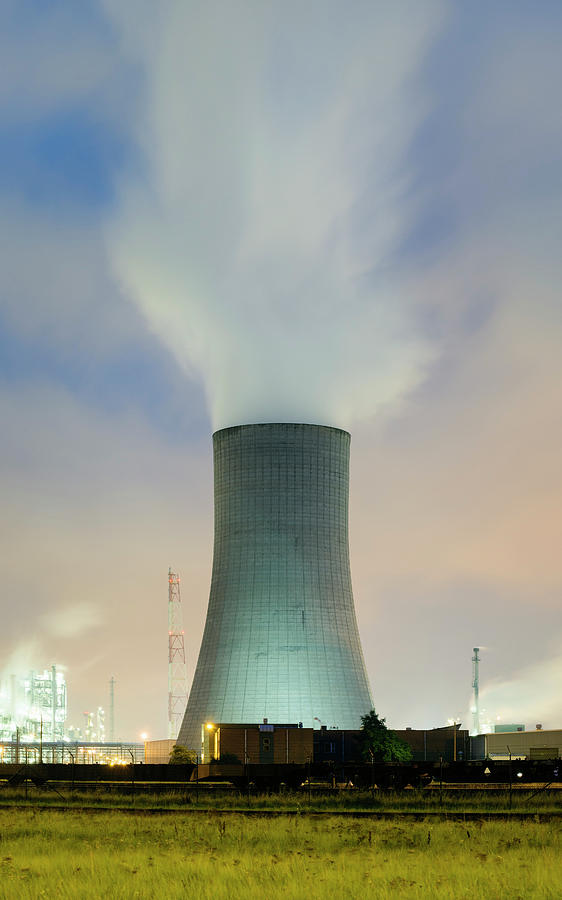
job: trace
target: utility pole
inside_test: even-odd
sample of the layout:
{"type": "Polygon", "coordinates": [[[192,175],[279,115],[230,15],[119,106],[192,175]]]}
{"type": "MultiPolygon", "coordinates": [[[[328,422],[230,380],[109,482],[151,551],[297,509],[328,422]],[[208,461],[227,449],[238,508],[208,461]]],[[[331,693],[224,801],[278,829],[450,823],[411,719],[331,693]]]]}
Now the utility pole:
{"type": "Polygon", "coordinates": [[[110,706],[109,729],[109,741],[114,743],[115,739],[115,729],[114,706],[114,697],[115,681],[115,677],[112,675],[109,682],[110,706]]]}
{"type": "Polygon", "coordinates": [[[57,685],[56,670],[56,666],[52,664],[51,671],[51,739],[54,743],[57,739],[57,685]]]}
{"type": "Polygon", "coordinates": [[[453,726],[454,732],[453,736],[454,738],[454,744],[453,759],[455,763],[457,760],[457,726],[456,721],[453,726]]]}
{"type": "Polygon", "coordinates": [[[472,658],[472,678],[473,700],[472,712],[473,720],[473,726],[472,733],[475,735],[480,733],[479,706],[479,648],[473,648],[474,655],[472,658]]]}
{"type": "Polygon", "coordinates": [[[186,665],[184,638],[184,631],[182,625],[182,617],[179,574],[173,573],[170,567],[168,575],[168,621],[169,643],[168,678],[168,737],[176,740],[187,702],[186,665]]]}

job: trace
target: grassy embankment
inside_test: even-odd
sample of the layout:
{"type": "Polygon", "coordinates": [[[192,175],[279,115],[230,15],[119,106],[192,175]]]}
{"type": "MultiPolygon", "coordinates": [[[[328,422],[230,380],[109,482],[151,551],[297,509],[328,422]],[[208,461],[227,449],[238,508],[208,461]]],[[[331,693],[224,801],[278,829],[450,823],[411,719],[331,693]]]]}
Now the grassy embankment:
{"type": "Polygon", "coordinates": [[[114,812],[91,816],[86,813],[4,809],[0,811],[0,894],[6,900],[46,897],[67,898],[176,898],[190,896],[212,900],[261,897],[316,898],[467,898],[511,898],[558,898],[562,896],[561,823],[510,822],[388,822],[302,816],[291,819],[256,819],[238,815],[225,818],[216,813],[194,817],[133,817],[114,812]]]}

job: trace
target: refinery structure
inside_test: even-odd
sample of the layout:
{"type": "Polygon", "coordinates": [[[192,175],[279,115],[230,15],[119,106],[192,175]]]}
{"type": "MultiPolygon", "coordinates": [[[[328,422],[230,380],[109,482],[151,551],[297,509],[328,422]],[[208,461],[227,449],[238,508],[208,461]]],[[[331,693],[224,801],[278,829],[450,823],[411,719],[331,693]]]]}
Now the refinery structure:
{"type": "Polygon", "coordinates": [[[258,723],[265,721],[354,730],[373,705],[357,627],[351,584],[348,535],[349,433],[337,428],[308,424],[277,423],[234,426],[218,431],[213,435],[215,517],[213,571],[206,624],[194,679],[178,741],[189,748],[200,748],[202,724],[207,722],[258,723]]]}
{"type": "Polygon", "coordinates": [[[12,674],[8,675],[0,684],[0,742],[15,740],[17,736],[23,741],[31,741],[41,738],[45,741],[64,741],[67,713],[67,692],[64,674],[54,666],[41,673],[33,671],[22,677],[12,674]]]}
{"type": "Polygon", "coordinates": [[[144,742],[117,742],[114,738],[114,698],[115,678],[110,680],[110,725],[109,740],[106,731],[105,710],[103,706],[82,713],[82,723],[77,726],[67,723],[67,686],[64,673],[54,665],[42,672],[31,670],[23,675],[9,674],[0,681],[0,763],[47,762],[109,763],[138,762],[144,760],[144,742]]]}
{"type": "MultiPolygon", "coordinates": [[[[31,670],[25,675],[10,674],[0,681],[0,742],[17,741],[25,743],[40,741],[44,743],[81,740],[85,742],[102,744],[106,742],[105,708],[99,705],[94,711],[83,711],[81,726],[67,725],[67,686],[64,673],[54,665],[41,673],[31,670]]],[[[113,717],[113,701],[111,697],[111,714],[113,717]]],[[[110,686],[113,692],[114,678],[110,686]]]]}

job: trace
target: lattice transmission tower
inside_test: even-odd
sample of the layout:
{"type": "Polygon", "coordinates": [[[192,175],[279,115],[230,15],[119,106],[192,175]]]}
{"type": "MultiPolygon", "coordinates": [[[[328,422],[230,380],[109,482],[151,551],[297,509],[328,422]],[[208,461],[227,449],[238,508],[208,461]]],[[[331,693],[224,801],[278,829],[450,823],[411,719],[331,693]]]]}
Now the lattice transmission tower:
{"type": "Polygon", "coordinates": [[[168,737],[173,740],[177,737],[181,724],[187,701],[186,663],[180,592],[180,579],[178,574],[172,572],[170,567],[168,575],[168,611],[169,645],[168,688],[168,737]]]}

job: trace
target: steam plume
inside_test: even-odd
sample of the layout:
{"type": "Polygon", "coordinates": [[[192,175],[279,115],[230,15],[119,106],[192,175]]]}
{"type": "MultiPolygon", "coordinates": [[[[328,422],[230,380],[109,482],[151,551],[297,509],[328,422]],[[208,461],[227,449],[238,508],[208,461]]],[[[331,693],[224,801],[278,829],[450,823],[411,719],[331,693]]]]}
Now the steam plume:
{"type": "Polygon", "coordinates": [[[121,283],[185,368],[203,379],[214,426],[268,420],[321,422],[344,425],[398,399],[421,379],[430,354],[428,345],[417,335],[415,296],[405,277],[399,277],[394,254],[415,213],[408,198],[411,176],[405,154],[427,105],[418,71],[441,23],[440,3],[360,4],[360,15],[341,2],[283,3],[165,3],[158,13],[124,1],[117,8],[125,46],[141,65],[145,80],[136,134],[142,157],[139,175],[121,183],[119,208],[109,234],[110,251],[121,283]]]}
{"type": "Polygon", "coordinates": [[[503,722],[535,724],[540,722],[546,727],[556,727],[560,717],[560,686],[562,675],[562,653],[524,668],[517,678],[496,682],[486,686],[481,693],[481,703],[492,716],[500,715],[503,722]]]}

